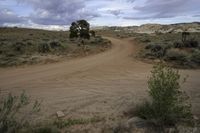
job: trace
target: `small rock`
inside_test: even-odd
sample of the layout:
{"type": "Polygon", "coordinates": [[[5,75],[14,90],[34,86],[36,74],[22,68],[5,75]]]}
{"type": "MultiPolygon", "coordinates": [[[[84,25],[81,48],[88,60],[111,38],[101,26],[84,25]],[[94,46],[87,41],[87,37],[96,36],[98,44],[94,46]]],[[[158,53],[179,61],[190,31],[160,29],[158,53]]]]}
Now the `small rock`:
{"type": "Polygon", "coordinates": [[[173,127],[169,127],[171,128],[165,128],[164,131],[166,133],[175,133],[176,131],[177,130],[173,127]]]}
{"type": "Polygon", "coordinates": [[[156,63],[160,63],[162,61],[159,59],[155,59],[154,62],[156,63]]]}
{"type": "Polygon", "coordinates": [[[199,120],[199,118],[198,117],[194,115],[193,118],[195,120],[199,120]]]}
{"type": "Polygon", "coordinates": [[[175,133],[176,131],[176,129],[174,128],[170,128],[169,131],[169,133],[175,133]]]}
{"type": "Polygon", "coordinates": [[[58,118],[64,117],[66,115],[61,111],[57,111],[57,113],[56,113],[58,118]]]}
{"type": "Polygon", "coordinates": [[[134,117],[130,119],[127,121],[128,126],[131,127],[143,128],[148,126],[147,122],[145,122],[147,121],[138,117],[134,117]]]}
{"type": "Polygon", "coordinates": [[[179,133],[199,133],[200,131],[200,129],[197,127],[189,127],[180,125],[176,127],[178,128],[177,129],[179,133]]]}

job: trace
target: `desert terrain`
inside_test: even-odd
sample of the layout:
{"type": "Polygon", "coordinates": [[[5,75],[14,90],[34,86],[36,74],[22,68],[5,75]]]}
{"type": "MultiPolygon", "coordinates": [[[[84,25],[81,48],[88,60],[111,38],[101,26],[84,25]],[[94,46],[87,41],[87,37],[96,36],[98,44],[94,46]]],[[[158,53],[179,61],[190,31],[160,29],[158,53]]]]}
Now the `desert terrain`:
{"type": "MultiPolygon", "coordinates": [[[[18,94],[23,90],[30,95],[32,99],[38,99],[42,101],[42,108],[39,114],[39,119],[55,117],[57,111],[63,111],[65,114],[65,118],[82,118],[99,117],[104,119],[104,124],[100,124],[101,126],[90,128],[95,132],[99,132],[98,128],[107,123],[121,119],[123,119],[123,112],[127,110],[128,108],[133,107],[140,103],[145,99],[148,99],[148,92],[147,83],[148,77],[152,68],[152,64],[145,63],[132,57],[135,57],[140,48],[134,38],[119,39],[105,36],[105,38],[112,42],[112,48],[104,52],[95,55],[91,55],[70,60],[62,60],[64,61],[48,64],[38,64],[31,66],[26,66],[6,68],[0,68],[0,81],[1,95],[4,95],[11,91],[14,94],[18,94]]],[[[200,92],[199,88],[200,84],[199,80],[200,76],[200,70],[197,69],[193,70],[188,70],[180,69],[181,76],[189,76],[186,83],[182,85],[183,88],[189,96],[192,104],[192,111],[196,116],[200,117],[200,92]]]]}

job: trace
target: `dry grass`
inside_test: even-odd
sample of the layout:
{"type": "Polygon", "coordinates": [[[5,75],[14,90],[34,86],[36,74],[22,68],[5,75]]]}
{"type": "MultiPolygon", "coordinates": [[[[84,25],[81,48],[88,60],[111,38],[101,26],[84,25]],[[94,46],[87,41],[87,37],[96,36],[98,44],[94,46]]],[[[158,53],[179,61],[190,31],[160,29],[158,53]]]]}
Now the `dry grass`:
{"type": "Polygon", "coordinates": [[[32,64],[44,62],[54,62],[59,60],[63,57],[71,57],[84,56],[90,54],[97,53],[106,50],[109,46],[109,41],[106,40],[100,37],[92,38],[88,41],[85,40],[85,47],[83,47],[77,46],[81,43],[80,42],[79,40],[70,40],[68,36],[70,34],[66,31],[51,31],[31,29],[19,28],[0,28],[0,66],[2,67],[9,66],[13,66],[25,64],[32,64]]]}

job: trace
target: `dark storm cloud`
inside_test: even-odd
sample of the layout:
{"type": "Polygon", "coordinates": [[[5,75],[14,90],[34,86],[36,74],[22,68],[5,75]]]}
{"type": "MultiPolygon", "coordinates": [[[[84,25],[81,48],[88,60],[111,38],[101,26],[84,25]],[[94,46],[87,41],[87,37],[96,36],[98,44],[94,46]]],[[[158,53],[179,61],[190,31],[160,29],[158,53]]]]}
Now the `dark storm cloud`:
{"type": "Polygon", "coordinates": [[[171,18],[175,17],[195,14],[198,12],[200,12],[199,5],[200,5],[200,1],[198,0],[148,0],[141,6],[137,6],[137,5],[133,7],[133,11],[134,10],[138,12],[133,15],[135,16],[129,16],[123,17],[126,19],[152,19],[167,18],[171,18]]]}
{"type": "Polygon", "coordinates": [[[108,10],[107,12],[115,16],[119,16],[119,15],[123,14],[121,10],[108,10]]]}
{"type": "Polygon", "coordinates": [[[11,11],[7,9],[0,9],[0,25],[2,25],[6,23],[9,23],[7,24],[12,23],[21,23],[25,21],[25,18],[23,17],[21,17],[15,14],[11,11]]]}
{"type": "Polygon", "coordinates": [[[73,21],[77,20],[78,19],[85,19],[89,20],[96,17],[101,16],[96,12],[86,8],[86,5],[85,5],[88,0],[46,0],[48,1],[40,0],[16,0],[20,3],[24,3],[29,5],[33,7],[34,8],[34,12],[30,15],[30,20],[35,23],[45,25],[65,25],[69,24],[73,21]]]}

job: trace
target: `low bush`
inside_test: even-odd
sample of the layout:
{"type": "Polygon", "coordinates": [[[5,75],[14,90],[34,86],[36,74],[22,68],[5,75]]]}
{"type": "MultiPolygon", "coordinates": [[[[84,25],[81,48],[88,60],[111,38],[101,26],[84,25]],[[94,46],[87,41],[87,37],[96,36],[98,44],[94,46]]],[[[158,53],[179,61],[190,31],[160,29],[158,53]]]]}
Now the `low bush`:
{"type": "Polygon", "coordinates": [[[185,47],[194,48],[198,47],[199,44],[197,40],[193,39],[189,39],[191,40],[186,41],[184,44],[185,47]]]}
{"type": "Polygon", "coordinates": [[[54,125],[58,128],[61,129],[67,127],[69,127],[75,125],[81,125],[93,123],[97,123],[103,120],[102,118],[94,117],[86,119],[84,119],[80,118],[82,119],[71,119],[63,120],[59,119],[54,122],[53,125],[54,125]]]}
{"type": "Polygon", "coordinates": [[[175,41],[173,44],[174,48],[180,48],[184,47],[183,43],[179,41],[175,41]]]}
{"type": "Polygon", "coordinates": [[[26,44],[22,42],[17,42],[13,44],[14,51],[12,52],[17,52],[23,54],[25,52],[26,48],[26,44]]]}
{"type": "Polygon", "coordinates": [[[60,130],[52,125],[46,125],[44,126],[38,126],[37,128],[37,126],[31,129],[25,130],[25,132],[23,133],[27,132],[32,133],[60,133],[60,130]]]}
{"type": "Polygon", "coordinates": [[[150,50],[151,53],[150,54],[151,56],[158,57],[159,58],[164,56],[166,52],[167,48],[166,46],[159,44],[149,44],[144,48],[150,50]]]}
{"type": "Polygon", "coordinates": [[[27,115],[30,117],[31,114],[39,111],[40,109],[40,104],[37,100],[32,106],[32,110],[29,110],[31,111],[27,113],[29,114],[24,113],[19,115],[20,111],[24,108],[30,104],[29,98],[24,92],[19,96],[13,96],[11,93],[6,97],[2,99],[0,99],[0,132],[3,133],[16,133],[23,128],[28,126],[29,124],[26,114],[27,115]]]}
{"type": "Polygon", "coordinates": [[[172,69],[172,68],[161,65],[156,65],[158,66],[154,66],[154,68],[148,82],[149,93],[151,100],[151,102],[147,102],[143,105],[138,108],[136,114],[140,117],[151,121],[155,124],[159,126],[163,126],[174,125],[174,124],[183,120],[188,121],[190,121],[192,117],[191,110],[191,105],[187,103],[187,95],[180,90],[180,75],[177,71],[172,69]]]}
{"type": "Polygon", "coordinates": [[[53,40],[55,41],[50,41],[49,44],[52,49],[56,49],[55,48],[61,47],[61,45],[59,41],[57,41],[53,40]]]}
{"type": "Polygon", "coordinates": [[[46,53],[50,51],[50,47],[49,47],[48,43],[42,42],[44,43],[40,43],[38,46],[38,52],[42,53],[46,53]]]}
{"type": "Polygon", "coordinates": [[[147,43],[151,42],[151,40],[147,38],[145,38],[141,40],[143,43],[147,43]]]}
{"type": "Polygon", "coordinates": [[[103,42],[103,38],[100,36],[96,36],[95,38],[95,42],[98,43],[99,43],[103,42]]]}
{"type": "Polygon", "coordinates": [[[184,52],[178,49],[171,49],[167,50],[165,57],[166,60],[170,60],[181,61],[187,61],[187,53],[184,52]]]}
{"type": "Polygon", "coordinates": [[[192,48],[197,48],[199,45],[198,41],[193,38],[189,40],[186,40],[184,43],[179,41],[175,41],[173,44],[175,49],[176,48],[185,48],[183,47],[192,48]]]}
{"type": "Polygon", "coordinates": [[[190,57],[190,60],[198,64],[200,64],[200,50],[194,50],[194,53],[193,51],[190,57]]]}

